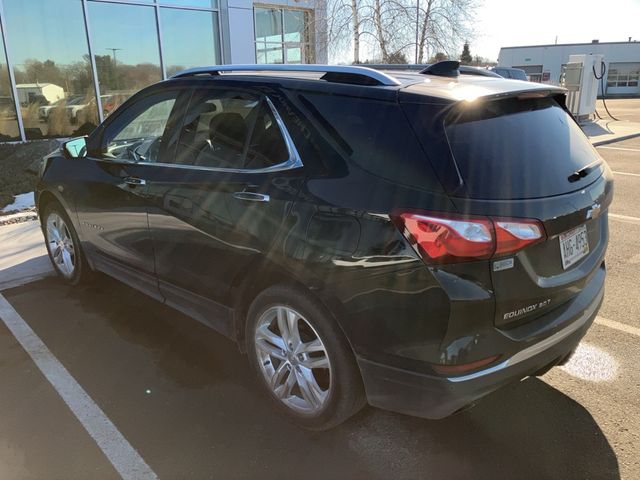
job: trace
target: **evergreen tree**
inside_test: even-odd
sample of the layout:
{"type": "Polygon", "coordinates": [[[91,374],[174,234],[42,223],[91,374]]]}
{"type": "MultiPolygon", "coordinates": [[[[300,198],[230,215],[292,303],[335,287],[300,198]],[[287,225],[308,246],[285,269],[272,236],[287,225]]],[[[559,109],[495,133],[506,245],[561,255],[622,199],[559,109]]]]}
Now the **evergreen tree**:
{"type": "Polygon", "coordinates": [[[472,58],[469,47],[469,43],[465,41],[463,48],[462,55],[461,53],[460,60],[461,64],[468,64],[472,63],[473,58],[472,58]]]}

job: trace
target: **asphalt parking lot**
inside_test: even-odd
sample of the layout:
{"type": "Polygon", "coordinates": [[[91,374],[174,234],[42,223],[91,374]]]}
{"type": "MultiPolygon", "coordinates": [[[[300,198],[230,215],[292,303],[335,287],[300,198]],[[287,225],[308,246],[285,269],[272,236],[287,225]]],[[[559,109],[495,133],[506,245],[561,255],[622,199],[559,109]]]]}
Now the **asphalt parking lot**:
{"type": "Polygon", "coordinates": [[[368,408],[342,426],[325,433],[308,433],[288,424],[272,411],[254,384],[246,361],[233,343],[205,327],[106,277],[91,286],[68,287],[54,277],[1,293],[53,355],[48,357],[39,344],[31,344],[32,352],[42,363],[36,364],[4,323],[0,324],[0,479],[117,479],[122,472],[140,472],[120,458],[118,471],[101,450],[106,438],[99,436],[113,427],[120,437],[109,437],[108,447],[118,449],[117,441],[127,443],[146,469],[138,478],[255,478],[274,479],[353,478],[360,479],[425,478],[640,479],[640,288],[640,138],[598,148],[615,173],[616,195],[610,213],[607,292],[600,314],[571,363],[540,378],[526,380],[490,395],[474,408],[441,421],[427,421],[368,408]],[[66,405],[77,391],[68,383],[62,397],[41,372],[43,362],[53,369],[48,372],[60,383],[59,370],[50,365],[53,357],[85,393],[95,409],[85,411],[85,420],[92,422],[95,411],[102,414],[92,436],[66,405]]]}

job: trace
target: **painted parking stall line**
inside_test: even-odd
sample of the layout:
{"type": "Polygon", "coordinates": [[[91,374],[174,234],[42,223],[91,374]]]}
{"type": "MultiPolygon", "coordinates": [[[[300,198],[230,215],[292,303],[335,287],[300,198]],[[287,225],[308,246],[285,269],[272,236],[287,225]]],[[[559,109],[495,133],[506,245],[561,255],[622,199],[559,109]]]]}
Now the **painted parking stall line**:
{"type": "Polygon", "coordinates": [[[640,217],[638,217],[623,215],[611,213],[608,213],[608,217],[612,219],[635,224],[640,224],[640,217]]]}
{"type": "Polygon", "coordinates": [[[0,318],[11,332],[45,377],[57,392],[96,443],[123,479],[128,480],[150,480],[158,477],[100,408],[77,382],[6,299],[0,293],[0,318]]]}
{"type": "Polygon", "coordinates": [[[600,316],[596,316],[595,323],[626,333],[639,337],[640,337],[640,328],[635,327],[630,325],[612,320],[600,316]]]}
{"type": "Polygon", "coordinates": [[[616,171],[612,171],[612,173],[619,175],[632,176],[636,177],[640,177],[640,174],[634,173],[624,172],[616,171]]]}
{"type": "Polygon", "coordinates": [[[599,146],[595,148],[602,149],[617,150],[621,151],[625,151],[640,152],[640,149],[629,148],[617,147],[601,146],[599,146]]]}

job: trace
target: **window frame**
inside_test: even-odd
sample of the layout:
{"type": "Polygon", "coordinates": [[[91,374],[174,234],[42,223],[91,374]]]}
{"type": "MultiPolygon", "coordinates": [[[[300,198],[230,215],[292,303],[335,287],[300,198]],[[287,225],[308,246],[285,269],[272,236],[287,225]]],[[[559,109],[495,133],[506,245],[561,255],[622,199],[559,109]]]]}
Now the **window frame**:
{"type": "MultiPolygon", "coordinates": [[[[290,170],[303,167],[303,163],[291,136],[288,131],[283,120],[269,96],[262,92],[240,88],[236,88],[237,92],[249,93],[263,99],[274,117],[277,125],[285,143],[288,153],[288,159],[278,164],[262,168],[247,169],[212,167],[162,162],[130,161],[119,159],[113,159],[96,156],[99,160],[117,163],[167,167],[205,171],[233,173],[269,173],[290,170]]],[[[144,91],[131,97],[118,109],[116,114],[108,119],[99,130],[95,144],[101,152],[105,142],[104,136],[108,128],[122,117],[138,103],[153,95],[161,94],[165,91],[179,91],[176,101],[168,120],[169,130],[165,129],[163,136],[177,128],[182,129],[190,101],[198,91],[207,90],[216,90],[225,91],[234,90],[227,87],[217,86],[195,86],[168,88],[168,86],[160,90],[144,91]],[[176,116],[175,124],[171,125],[171,119],[176,116]]],[[[169,154],[170,158],[175,158],[175,152],[169,154]]],[[[90,155],[95,156],[92,152],[90,155]]]]}
{"type": "MultiPolygon", "coordinates": [[[[311,28],[314,24],[314,10],[302,8],[291,8],[281,5],[254,3],[253,8],[254,37],[253,41],[254,45],[254,53],[257,64],[258,62],[258,45],[263,47],[263,52],[266,52],[267,47],[278,45],[282,53],[282,64],[305,64],[314,63],[316,54],[314,40],[314,33],[311,28]],[[258,9],[265,10],[273,10],[277,11],[280,18],[280,24],[281,30],[279,33],[282,40],[280,42],[262,41],[258,41],[257,36],[257,27],[256,14],[258,9]],[[290,11],[303,12],[304,16],[304,28],[301,33],[302,39],[298,42],[285,41],[285,11],[290,11]],[[301,59],[300,63],[292,63],[287,60],[287,50],[290,48],[300,48],[301,52],[301,59]]],[[[268,63],[259,63],[264,64],[268,65],[268,63]]]]}

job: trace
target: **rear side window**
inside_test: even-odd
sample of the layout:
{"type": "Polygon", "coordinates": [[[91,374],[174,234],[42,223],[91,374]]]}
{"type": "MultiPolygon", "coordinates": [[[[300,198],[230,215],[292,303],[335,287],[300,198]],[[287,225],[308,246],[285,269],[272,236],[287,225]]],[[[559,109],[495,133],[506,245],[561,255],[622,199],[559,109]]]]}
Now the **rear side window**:
{"type": "Polygon", "coordinates": [[[174,162],[178,164],[227,169],[258,169],[265,168],[286,162],[289,157],[287,146],[273,112],[265,97],[247,93],[213,89],[207,89],[195,93],[190,102],[179,136],[174,162]]]}
{"type": "Polygon", "coordinates": [[[432,191],[441,191],[442,189],[416,137],[398,103],[344,96],[307,93],[302,99],[316,127],[320,129],[326,137],[331,139],[344,156],[348,158],[359,167],[374,175],[391,181],[432,191]]]}
{"type": "Polygon", "coordinates": [[[470,197],[481,199],[508,199],[544,197],[566,193],[582,188],[598,178],[600,168],[578,181],[570,181],[569,177],[575,172],[597,160],[597,154],[576,123],[552,98],[519,100],[513,99],[469,105],[453,110],[445,121],[446,132],[451,150],[470,197]]]}

